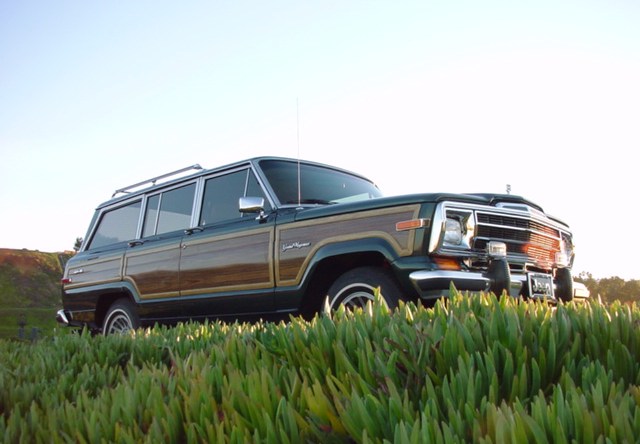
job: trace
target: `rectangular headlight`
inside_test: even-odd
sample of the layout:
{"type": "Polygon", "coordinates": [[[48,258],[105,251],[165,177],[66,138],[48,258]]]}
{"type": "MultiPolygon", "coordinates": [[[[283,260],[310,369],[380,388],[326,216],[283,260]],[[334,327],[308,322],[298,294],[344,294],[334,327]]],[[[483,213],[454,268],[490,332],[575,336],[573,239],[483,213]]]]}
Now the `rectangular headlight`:
{"type": "Polygon", "coordinates": [[[444,243],[451,245],[460,245],[462,241],[462,228],[461,224],[459,220],[447,218],[445,224],[445,228],[444,243]]]}
{"type": "Polygon", "coordinates": [[[429,252],[435,252],[441,249],[453,249],[461,251],[471,249],[475,232],[475,215],[473,210],[456,205],[454,206],[450,203],[442,203],[437,206],[433,216],[431,226],[433,227],[429,246],[429,252]]]}

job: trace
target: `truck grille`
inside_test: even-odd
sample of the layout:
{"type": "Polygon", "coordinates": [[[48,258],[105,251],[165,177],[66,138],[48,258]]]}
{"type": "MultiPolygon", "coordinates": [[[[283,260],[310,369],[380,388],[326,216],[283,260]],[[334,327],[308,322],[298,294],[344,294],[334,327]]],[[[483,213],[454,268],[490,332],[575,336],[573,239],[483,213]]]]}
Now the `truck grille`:
{"type": "Polygon", "coordinates": [[[476,212],[477,219],[476,236],[474,242],[474,248],[484,250],[489,241],[500,241],[506,244],[509,261],[528,263],[545,268],[550,268],[555,260],[555,254],[560,251],[560,233],[558,229],[530,218],[482,212],[476,212]]]}

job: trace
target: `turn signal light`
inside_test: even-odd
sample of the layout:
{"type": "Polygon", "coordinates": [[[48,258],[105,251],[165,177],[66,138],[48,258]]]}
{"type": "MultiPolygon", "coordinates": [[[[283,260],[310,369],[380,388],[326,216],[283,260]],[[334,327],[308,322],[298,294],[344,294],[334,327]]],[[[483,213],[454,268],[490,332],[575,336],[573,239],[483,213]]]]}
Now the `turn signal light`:
{"type": "Polygon", "coordinates": [[[429,219],[424,219],[415,219],[397,222],[396,225],[396,231],[403,231],[421,228],[429,226],[429,219]]]}
{"type": "Polygon", "coordinates": [[[445,270],[460,270],[461,268],[459,262],[455,260],[450,258],[438,257],[433,257],[433,261],[437,264],[440,269],[445,270]]]}

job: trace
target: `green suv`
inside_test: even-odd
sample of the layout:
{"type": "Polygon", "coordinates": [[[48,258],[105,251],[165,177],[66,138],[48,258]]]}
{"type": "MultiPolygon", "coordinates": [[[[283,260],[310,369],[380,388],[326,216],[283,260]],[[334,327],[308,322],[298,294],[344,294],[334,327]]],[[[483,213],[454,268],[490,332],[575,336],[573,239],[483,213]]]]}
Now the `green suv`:
{"type": "Polygon", "coordinates": [[[340,306],[360,306],[372,299],[376,288],[391,309],[402,299],[429,303],[448,294],[451,285],[462,291],[491,291],[499,295],[552,301],[589,297],[583,286],[574,286],[571,270],[574,255],[572,234],[566,224],[544,213],[540,206],[515,195],[433,193],[383,197],[376,185],[365,177],[335,167],[293,159],[260,157],[209,170],[194,166],[192,170],[183,169],[117,190],[110,200],[97,207],[79,252],[67,262],[62,282],[63,307],[56,317],[62,323],[112,334],[158,323],[170,324],[185,320],[285,318],[294,313],[308,316],[340,306]]]}

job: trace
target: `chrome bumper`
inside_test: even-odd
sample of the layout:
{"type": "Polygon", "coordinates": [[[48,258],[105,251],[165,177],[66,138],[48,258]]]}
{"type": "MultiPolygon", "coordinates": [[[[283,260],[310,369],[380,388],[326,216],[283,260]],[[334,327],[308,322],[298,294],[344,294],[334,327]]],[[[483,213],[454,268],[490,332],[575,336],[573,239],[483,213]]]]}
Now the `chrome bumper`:
{"type": "Polygon", "coordinates": [[[457,290],[466,291],[489,291],[491,284],[491,279],[479,273],[449,270],[440,270],[434,271],[424,270],[421,270],[410,273],[409,277],[417,290],[424,292],[448,289],[452,283],[457,290]]]}
{"type": "MultiPolygon", "coordinates": [[[[524,294],[529,294],[526,289],[529,284],[527,274],[510,274],[506,260],[500,259],[495,259],[485,272],[450,270],[420,270],[410,273],[409,277],[412,283],[422,298],[427,299],[442,297],[447,295],[451,284],[459,291],[490,292],[500,295],[505,291],[512,297],[520,297],[524,294]]],[[[568,299],[568,293],[572,295],[571,299],[583,300],[589,297],[589,292],[583,284],[572,281],[569,270],[563,274],[565,283],[562,278],[553,282],[553,294],[552,299],[556,299],[558,295],[566,294],[564,301],[568,299]]]]}
{"type": "Polygon", "coordinates": [[[573,294],[575,299],[581,299],[583,300],[590,297],[590,292],[586,286],[583,283],[575,282],[573,284],[573,294]]]}
{"type": "Polygon", "coordinates": [[[69,317],[65,311],[61,309],[57,311],[56,316],[56,321],[61,324],[65,326],[69,326],[70,324],[69,317]]]}
{"type": "MultiPolygon", "coordinates": [[[[479,272],[455,270],[420,270],[410,273],[409,277],[416,289],[423,298],[441,297],[444,292],[448,292],[451,284],[459,291],[473,291],[477,292],[484,291],[491,291],[498,295],[506,291],[510,294],[515,290],[511,288],[514,281],[511,278],[507,261],[503,258],[495,258],[490,263],[486,272],[479,272]]],[[[521,284],[516,280],[518,293],[521,288],[521,284]]]]}

